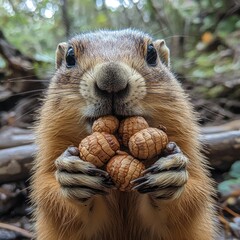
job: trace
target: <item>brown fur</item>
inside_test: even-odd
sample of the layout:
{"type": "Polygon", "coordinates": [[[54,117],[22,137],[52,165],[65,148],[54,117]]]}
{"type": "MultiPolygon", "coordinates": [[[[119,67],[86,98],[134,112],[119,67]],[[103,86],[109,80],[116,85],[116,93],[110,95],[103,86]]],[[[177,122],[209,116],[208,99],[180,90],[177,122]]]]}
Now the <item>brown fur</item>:
{"type": "MultiPolygon", "coordinates": [[[[214,239],[215,234],[214,211],[211,195],[214,191],[206,169],[206,162],[200,151],[201,147],[198,138],[199,131],[195,113],[180,85],[165,64],[159,62],[157,67],[150,67],[145,63],[146,47],[147,43],[152,41],[149,36],[140,32],[129,30],[124,31],[88,33],[75,37],[68,43],[74,47],[79,67],[67,69],[64,60],[57,61],[59,67],[50,84],[40,115],[36,130],[37,142],[39,149],[36,159],[32,185],[32,201],[35,206],[36,234],[38,240],[96,240],[154,240],[158,239],[171,240],[207,240],[214,239]],[[133,91],[137,92],[136,97],[127,103],[125,115],[144,115],[151,126],[156,127],[160,124],[165,125],[170,140],[176,142],[182,151],[189,158],[189,163],[187,167],[189,179],[181,196],[174,200],[156,200],[149,195],[136,192],[124,193],[113,189],[108,196],[95,195],[88,205],[65,198],[55,177],[56,168],[54,162],[65,150],[70,145],[78,146],[79,142],[88,134],[86,124],[86,115],[90,113],[85,110],[91,95],[90,90],[92,75],[94,75],[94,67],[107,61],[119,61],[127,65],[131,71],[142,79],[142,83],[135,90],[133,81],[133,91]]],[[[159,52],[162,57],[168,58],[168,52],[163,53],[159,52]]],[[[158,45],[154,46],[161,52],[162,43],[158,45]]],[[[99,116],[106,113],[98,112],[99,116]]],[[[167,58],[165,63],[169,63],[167,58]]]]}

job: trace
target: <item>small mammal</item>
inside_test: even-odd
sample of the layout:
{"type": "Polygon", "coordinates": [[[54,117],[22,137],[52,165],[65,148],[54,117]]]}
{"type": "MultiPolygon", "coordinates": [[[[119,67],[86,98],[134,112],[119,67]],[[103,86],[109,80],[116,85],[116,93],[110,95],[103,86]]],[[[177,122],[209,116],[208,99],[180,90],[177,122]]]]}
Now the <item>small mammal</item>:
{"type": "Polygon", "coordinates": [[[33,177],[31,198],[35,208],[34,215],[36,223],[36,240],[43,240],[165,240],[214,240],[216,230],[214,204],[211,195],[215,192],[211,180],[208,175],[207,164],[201,152],[201,145],[198,139],[199,130],[195,114],[186,94],[170,70],[169,50],[166,45],[164,40],[153,41],[149,35],[136,30],[127,29],[116,31],[99,31],[82,34],[72,38],[69,42],[59,44],[56,53],[56,72],[52,79],[41,109],[36,127],[36,136],[39,149],[36,157],[33,177]],[[169,140],[176,143],[177,153],[157,160],[145,175],[135,191],[123,192],[114,189],[105,171],[97,169],[91,164],[80,159],[76,148],[81,140],[89,134],[89,127],[97,117],[111,114],[120,117],[139,115],[145,117],[151,127],[157,127],[161,124],[166,127],[169,140]]]}

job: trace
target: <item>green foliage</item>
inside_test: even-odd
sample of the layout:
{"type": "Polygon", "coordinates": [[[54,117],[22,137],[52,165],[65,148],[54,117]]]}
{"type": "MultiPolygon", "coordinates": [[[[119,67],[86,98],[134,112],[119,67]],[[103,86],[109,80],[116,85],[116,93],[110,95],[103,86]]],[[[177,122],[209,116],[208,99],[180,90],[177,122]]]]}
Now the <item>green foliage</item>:
{"type": "Polygon", "coordinates": [[[217,27],[218,35],[224,38],[228,36],[228,34],[240,28],[240,23],[239,16],[234,15],[229,17],[228,17],[227,21],[221,21],[218,25],[217,27]]]}
{"type": "Polygon", "coordinates": [[[221,194],[223,196],[228,196],[235,190],[239,189],[240,187],[240,178],[235,178],[237,179],[232,179],[226,180],[218,184],[218,190],[221,194]]]}
{"type": "Polygon", "coordinates": [[[238,190],[240,187],[240,161],[235,161],[237,162],[233,163],[227,177],[226,178],[228,179],[222,182],[218,185],[218,190],[221,194],[223,196],[229,196],[234,190],[238,190]]]}
{"type": "Polygon", "coordinates": [[[62,35],[61,31],[55,31],[56,28],[54,20],[47,17],[46,13],[47,9],[52,9],[52,11],[57,11],[57,6],[49,3],[49,1],[7,1],[5,0],[0,9],[0,15],[2,16],[0,19],[0,23],[6,36],[12,43],[15,46],[26,54],[34,57],[35,56],[40,53],[43,55],[51,53],[52,56],[52,51],[56,46],[55,40],[59,34],[62,35]]]}
{"type": "Polygon", "coordinates": [[[233,163],[229,172],[229,176],[235,178],[240,178],[240,161],[236,161],[234,164],[233,163]]]}
{"type": "Polygon", "coordinates": [[[220,53],[222,50],[220,49],[216,51],[210,52],[200,52],[195,50],[197,49],[193,49],[193,50],[186,53],[186,58],[188,59],[184,64],[185,68],[184,71],[185,71],[194,78],[206,78],[204,79],[210,78],[222,73],[232,72],[234,70],[235,66],[233,62],[232,56],[228,56],[222,57],[220,53]],[[191,65],[191,67],[189,70],[189,65],[191,65]]]}
{"type": "Polygon", "coordinates": [[[4,60],[0,57],[0,68],[5,68],[6,66],[6,64],[4,60]]]}
{"type": "Polygon", "coordinates": [[[232,192],[234,192],[234,190],[238,190],[240,187],[240,178],[235,178],[237,179],[232,179],[226,180],[222,182],[218,185],[218,190],[221,194],[224,198],[224,196],[228,196],[231,195],[232,192]]]}

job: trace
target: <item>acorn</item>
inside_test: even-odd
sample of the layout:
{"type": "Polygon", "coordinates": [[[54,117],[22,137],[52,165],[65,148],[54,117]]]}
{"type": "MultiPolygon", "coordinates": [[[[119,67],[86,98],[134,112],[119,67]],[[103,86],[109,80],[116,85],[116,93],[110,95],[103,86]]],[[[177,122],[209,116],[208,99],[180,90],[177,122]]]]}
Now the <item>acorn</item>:
{"type": "Polygon", "coordinates": [[[116,155],[110,159],[110,160],[107,164],[106,171],[108,172],[116,186],[120,191],[131,191],[133,184],[129,183],[133,180],[142,176],[142,172],[145,168],[145,166],[139,161],[130,155],[126,153],[122,154],[120,154],[116,155]]]}
{"type": "Polygon", "coordinates": [[[92,132],[106,132],[112,134],[118,129],[119,125],[119,120],[114,116],[109,115],[101,117],[94,121],[93,125],[92,126],[92,132]]]}
{"type": "Polygon", "coordinates": [[[160,129],[154,128],[149,128],[151,127],[144,129],[136,133],[129,139],[128,146],[131,154],[136,158],[144,160],[151,159],[156,156],[160,154],[161,152],[166,146],[168,142],[168,138],[166,133],[160,129]]]}
{"type": "Polygon", "coordinates": [[[102,133],[96,132],[93,133],[82,140],[79,145],[80,157],[82,160],[87,161],[93,164],[98,167],[100,167],[104,165],[108,160],[116,154],[116,151],[120,149],[120,145],[115,136],[111,134],[103,132],[102,133]]]}
{"type": "Polygon", "coordinates": [[[139,116],[134,116],[125,119],[120,122],[119,129],[118,128],[119,135],[121,138],[123,145],[127,147],[128,146],[128,142],[132,135],[133,135],[143,129],[145,129],[149,127],[148,123],[146,121],[143,117],[139,116]]]}

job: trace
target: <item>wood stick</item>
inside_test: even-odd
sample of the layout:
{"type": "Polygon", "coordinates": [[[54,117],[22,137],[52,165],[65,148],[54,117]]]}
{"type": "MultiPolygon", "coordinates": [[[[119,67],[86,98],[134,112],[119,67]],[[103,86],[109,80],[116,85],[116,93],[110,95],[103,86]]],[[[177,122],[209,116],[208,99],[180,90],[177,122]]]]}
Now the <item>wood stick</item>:
{"type": "Polygon", "coordinates": [[[16,226],[5,223],[0,222],[0,228],[1,228],[13,231],[18,233],[22,235],[24,237],[33,239],[31,238],[33,238],[33,234],[30,232],[24,229],[20,228],[16,226]]]}
{"type": "Polygon", "coordinates": [[[215,126],[206,127],[202,127],[201,130],[202,134],[210,134],[223,132],[236,130],[240,130],[240,118],[239,120],[235,120],[221,125],[215,126]]]}
{"type": "Polygon", "coordinates": [[[202,135],[201,140],[204,145],[204,150],[210,162],[212,167],[217,170],[223,171],[227,171],[236,160],[239,160],[240,154],[240,130],[236,131],[230,131],[211,134],[202,135]]]}
{"type": "Polygon", "coordinates": [[[29,177],[29,173],[32,167],[34,155],[35,154],[37,150],[37,146],[34,144],[29,144],[31,145],[26,145],[9,148],[1,150],[0,151],[0,184],[10,182],[26,179],[29,177]]]}
{"type": "Polygon", "coordinates": [[[26,145],[34,142],[34,136],[31,130],[23,129],[24,128],[10,127],[5,127],[0,130],[0,149],[2,149],[19,146],[26,145]]]}

